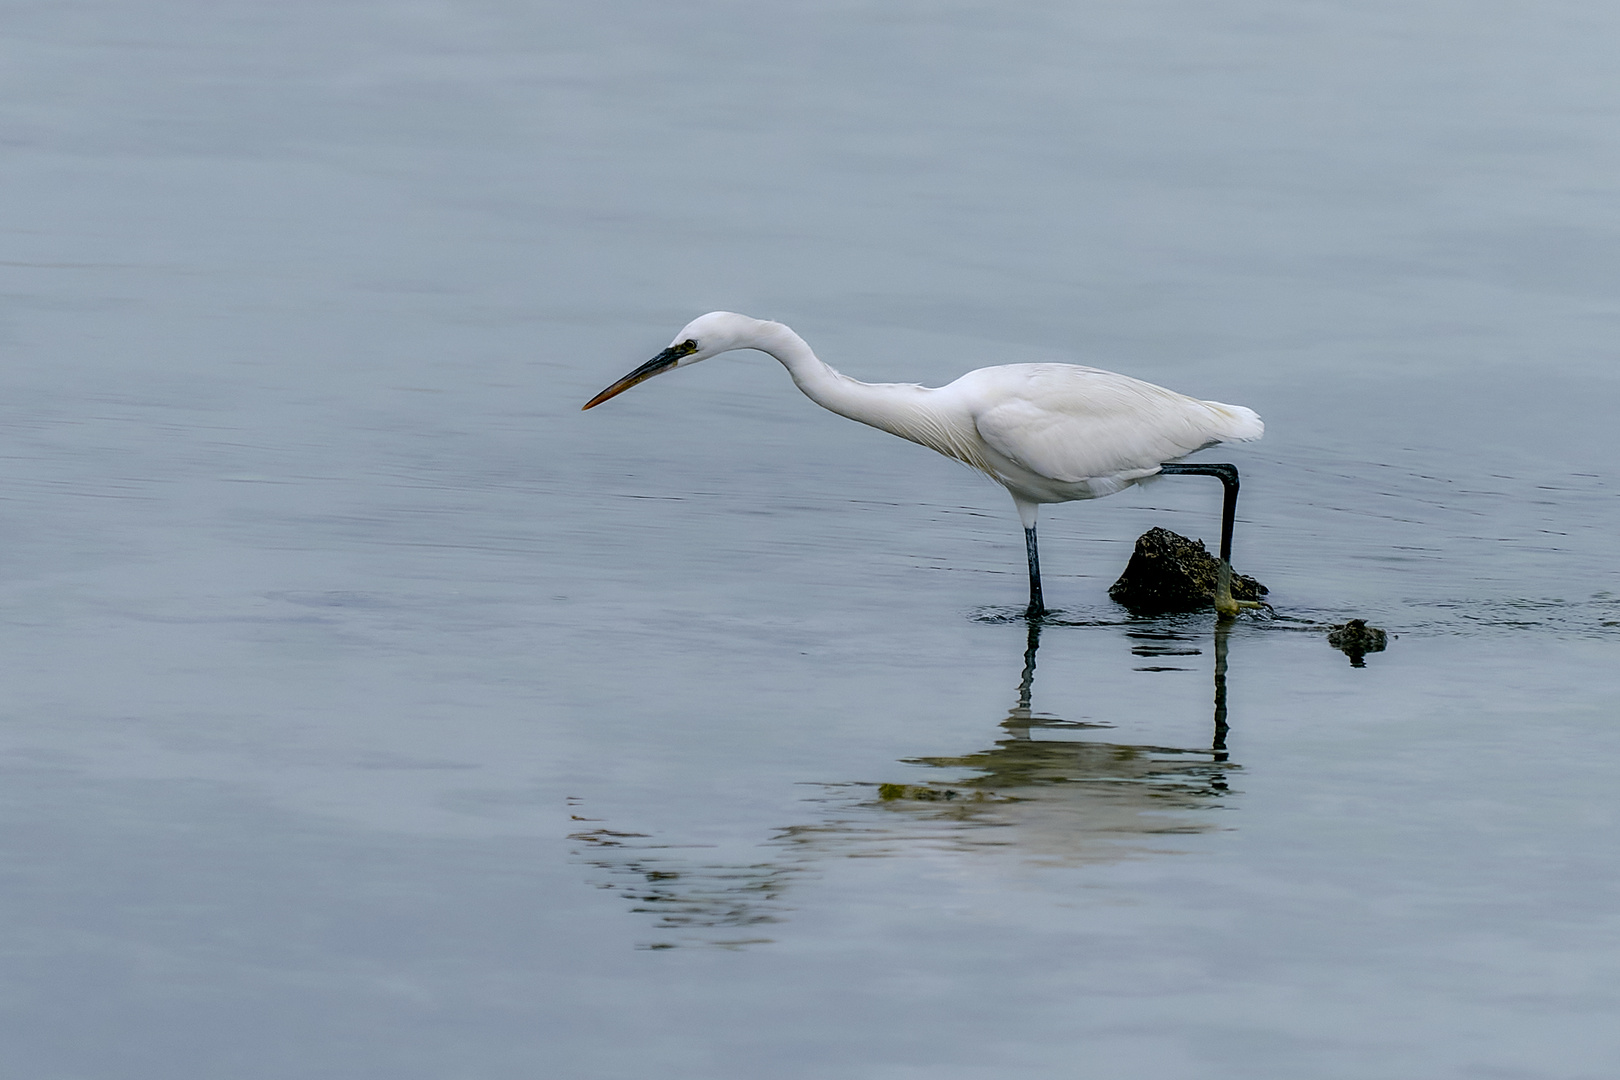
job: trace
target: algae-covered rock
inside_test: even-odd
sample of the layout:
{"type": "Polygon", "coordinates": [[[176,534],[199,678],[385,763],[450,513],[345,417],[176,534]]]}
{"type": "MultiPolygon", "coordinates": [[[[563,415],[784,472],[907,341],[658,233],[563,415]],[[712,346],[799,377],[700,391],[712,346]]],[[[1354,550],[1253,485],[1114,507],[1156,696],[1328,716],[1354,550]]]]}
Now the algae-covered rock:
{"type": "Polygon", "coordinates": [[[1387,646],[1387,633],[1382,629],[1368,626],[1364,620],[1358,618],[1330,627],[1327,639],[1329,644],[1345,653],[1354,667],[1364,667],[1364,657],[1367,653],[1382,652],[1387,646]]]}
{"type": "MultiPolygon", "coordinates": [[[[1201,541],[1195,541],[1157,526],[1139,537],[1129,563],[1120,577],[1108,590],[1111,598],[1138,614],[1158,614],[1198,610],[1210,606],[1214,598],[1221,561],[1208,552],[1201,541]]],[[[1254,578],[1233,572],[1231,579],[1231,595],[1236,600],[1258,600],[1267,594],[1268,589],[1254,578]]]]}

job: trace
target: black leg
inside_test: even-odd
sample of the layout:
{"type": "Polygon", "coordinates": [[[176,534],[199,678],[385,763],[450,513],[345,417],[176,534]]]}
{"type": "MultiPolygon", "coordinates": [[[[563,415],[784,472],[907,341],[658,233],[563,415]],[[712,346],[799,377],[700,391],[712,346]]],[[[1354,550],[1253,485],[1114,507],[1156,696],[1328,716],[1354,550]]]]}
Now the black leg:
{"type": "Polygon", "coordinates": [[[1182,474],[1208,475],[1218,477],[1224,484],[1224,498],[1220,558],[1230,565],[1232,536],[1239,485],[1238,471],[1234,465],[1214,463],[1208,464],[1167,463],[1160,466],[1160,472],[1165,475],[1182,474]]]}
{"type": "Polygon", "coordinates": [[[1030,584],[1030,601],[1026,614],[1026,618],[1038,618],[1046,614],[1042,597],[1036,534],[1036,530],[1033,526],[1025,529],[1026,545],[1028,560],[1030,584]]]}

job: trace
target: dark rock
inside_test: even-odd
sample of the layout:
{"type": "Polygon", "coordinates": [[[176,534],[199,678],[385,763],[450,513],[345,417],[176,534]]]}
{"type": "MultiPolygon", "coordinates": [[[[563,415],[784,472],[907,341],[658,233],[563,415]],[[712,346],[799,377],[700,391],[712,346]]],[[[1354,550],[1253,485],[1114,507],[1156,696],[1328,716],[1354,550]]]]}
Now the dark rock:
{"type": "Polygon", "coordinates": [[[1365,667],[1363,657],[1368,653],[1385,651],[1387,643],[1387,633],[1382,629],[1368,626],[1364,619],[1352,619],[1343,624],[1330,627],[1327,639],[1329,644],[1345,653],[1354,667],[1365,667]]]}
{"type": "MultiPolygon", "coordinates": [[[[1157,526],[1140,536],[1123,575],[1109,588],[1109,597],[1138,614],[1157,614],[1198,610],[1212,605],[1221,561],[1208,552],[1201,541],[1192,540],[1157,526]]],[[[1257,600],[1267,594],[1268,589],[1254,578],[1233,572],[1231,579],[1231,596],[1237,600],[1257,600]]]]}

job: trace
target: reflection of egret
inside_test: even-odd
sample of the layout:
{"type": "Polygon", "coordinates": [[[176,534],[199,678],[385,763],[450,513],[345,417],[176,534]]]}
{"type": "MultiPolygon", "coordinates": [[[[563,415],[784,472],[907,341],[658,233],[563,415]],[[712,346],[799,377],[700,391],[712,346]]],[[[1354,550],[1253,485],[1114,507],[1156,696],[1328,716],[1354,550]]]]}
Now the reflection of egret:
{"type": "MultiPolygon", "coordinates": [[[[1175,812],[1209,808],[1213,800],[1229,794],[1227,775],[1232,768],[1226,750],[1226,658],[1229,623],[1217,622],[1215,640],[1215,714],[1212,744],[1208,749],[1118,744],[1070,734],[1111,725],[1061,719],[1032,710],[1033,689],[1042,625],[1030,619],[1017,702],[1001,725],[1009,734],[990,749],[962,756],[916,758],[908,763],[974,773],[966,778],[907,785],[885,785],[880,793],[887,806],[916,810],[926,817],[969,825],[1017,826],[1016,845],[1025,853],[1049,861],[1091,861],[1120,855],[1120,841],[1133,837],[1208,831],[1211,823],[1175,812]]],[[[1201,654],[1190,638],[1171,632],[1154,634],[1150,655],[1165,655],[1165,642],[1180,642],[1173,655],[1201,654]]],[[[1008,842],[961,831],[954,839],[959,844],[1008,842]]]]}
{"type": "MultiPolygon", "coordinates": [[[[736,947],[767,940],[761,932],[792,910],[784,897],[794,883],[827,857],[902,857],[920,848],[992,855],[1001,851],[1041,863],[1074,864],[1110,861],[1159,847],[1167,835],[1206,832],[1217,826],[1203,813],[1229,798],[1227,736],[1226,667],[1229,623],[1217,622],[1214,641],[1214,734],[1208,749],[1103,742],[1090,733],[1109,724],[1070,721],[1033,711],[1033,687],[1042,623],[1030,619],[1016,704],[1001,723],[1005,734],[986,749],[962,755],[914,757],[905,764],[951,775],[877,784],[847,783],[822,784],[815,820],[778,829],[764,846],[768,854],[743,860],[705,859],[690,845],[677,845],[642,835],[595,827],[574,834],[581,859],[606,874],[601,887],[614,889],[638,911],[652,915],[667,938],[658,948],[682,942],[736,947]]],[[[1153,640],[1179,643],[1174,655],[1203,654],[1192,638],[1158,632],[1153,640]]]]}
{"type": "Polygon", "coordinates": [[[1196,473],[1219,476],[1226,488],[1221,549],[1223,571],[1215,605],[1224,614],[1234,614],[1240,605],[1230,597],[1227,574],[1238,477],[1232,465],[1174,464],[1173,460],[1216,443],[1259,439],[1265,430],[1258,416],[1247,408],[1191,398],[1149,383],[1094,368],[1063,364],[1021,364],[977,369],[938,389],[909,384],[868,384],[846,377],[817,358],[803,339],[783,324],[715,311],[688,323],[669,347],[601,392],[583,407],[587,410],[658,374],[732,350],[757,349],[780,360],[805,395],[831,411],[919,443],[980,470],[1009,489],[1024,525],[1030,584],[1029,616],[1044,614],[1036,539],[1037,512],[1040,504],[1099,498],[1159,474],[1196,473]]]}

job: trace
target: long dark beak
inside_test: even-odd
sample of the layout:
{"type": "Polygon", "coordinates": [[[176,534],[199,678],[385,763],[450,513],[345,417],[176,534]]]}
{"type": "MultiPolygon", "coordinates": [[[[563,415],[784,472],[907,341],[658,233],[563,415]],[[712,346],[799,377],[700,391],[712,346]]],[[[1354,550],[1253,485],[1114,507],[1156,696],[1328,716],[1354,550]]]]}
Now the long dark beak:
{"type": "Polygon", "coordinates": [[[612,398],[638,384],[675,367],[680,357],[692,351],[691,349],[682,350],[679,346],[673,346],[664,350],[655,357],[637,368],[602,391],[583,406],[581,411],[588,410],[612,398]]]}

